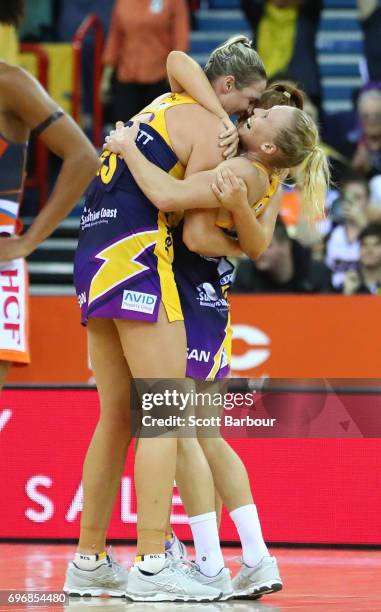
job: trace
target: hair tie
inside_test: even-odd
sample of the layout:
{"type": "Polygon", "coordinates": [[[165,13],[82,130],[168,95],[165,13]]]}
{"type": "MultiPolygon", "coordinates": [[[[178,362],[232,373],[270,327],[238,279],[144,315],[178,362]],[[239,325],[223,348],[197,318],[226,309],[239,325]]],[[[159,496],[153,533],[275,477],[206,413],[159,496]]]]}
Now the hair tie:
{"type": "Polygon", "coordinates": [[[283,91],[283,95],[288,99],[291,99],[291,94],[287,91],[283,91]]]}

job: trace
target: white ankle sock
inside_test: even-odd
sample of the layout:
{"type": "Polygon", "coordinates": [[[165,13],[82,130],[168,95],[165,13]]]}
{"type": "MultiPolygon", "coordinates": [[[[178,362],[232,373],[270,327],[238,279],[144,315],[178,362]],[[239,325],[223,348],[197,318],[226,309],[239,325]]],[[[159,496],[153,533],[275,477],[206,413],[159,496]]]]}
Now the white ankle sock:
{"type": "Polygon", "coordinates": [[[140,555],[136,556],[134,564],[140,570],[149,574],[155,574],[161,571],[165,564],[166,558],[166,554],[165,553],[161,554],[148,554],[140,555]]]}
{"type": "Polygon", "coordinates": [[[75,553],[74,562],[76,566],[83,570],[94,570],[99,566],[107,562],[107,556],[106,552],[95,554],[90,554],[77,552],[75,553]]]}
{"type": "Polygon", "coordinates": [[[211,512],[189,518],[189,522],[191,527],[194,543],[196,555],[196,562],[199,566],[202,573],[209,577],[216,576],[224,566],[224,560],[221,551],[218,530],[216,512],[211,512]]]}
{"type": "Polygon", "coordinates": [[[263,539],[261,527],[256,506],[253,504],[240,507],[229,513],[237,529],[241,541],[243,561],[248,566],[253,567],[259,563],[264,556],[271,556],[263,539]]]}

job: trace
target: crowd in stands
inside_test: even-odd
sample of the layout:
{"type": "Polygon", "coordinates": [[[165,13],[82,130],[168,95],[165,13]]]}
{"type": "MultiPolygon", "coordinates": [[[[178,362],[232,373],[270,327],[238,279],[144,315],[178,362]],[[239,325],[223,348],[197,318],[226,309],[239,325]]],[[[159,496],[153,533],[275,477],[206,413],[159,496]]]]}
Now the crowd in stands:
{"type": "MultiPolygon", "coordinates": [[[[358,18],[362,28],[368,79],[359,90],[353,92],[354,105],[351,112],[325,113],[322,102],[322,91],[316,47],[316,41],[324,0],[241,0],[241,8],[252,28],[257,46],[271,79],[286,78],[295,82],[305,91],[305,108],[319,125],[323,142],[330,158],[332,170],[332,185],[327,197],[326,216],[311,227],[300,215],[300,196],[292,185],[285,185],[281,215],[270,248],[255,262],[243,258],[239,263],[234,290],[238,292],[303,293],[381,293],[381,0],[357,0],[358,18]]],[[[190,23],[195,28],[194,12],[201,6],[197,0],[152,0],[142,3],[136,0],[37,0],[51,5],[51,26],[44,25],[36,30],[26,24],[22,35],[29,40],[71,40],[76,29],[86,15],[95,13],[101,18],[106,34],[102,96],[108,102],[109,118],[121,118],[122,108],[130,117],[151,99],[166,90],[165,59],[171,48],[189,50],[190,23]]]]}
{"type": "Polygon", "coordinates": [[[327,199],[326,218],[319,221],[312,228],[300,215],[300,196],[294,188],[285,187],[281,214],[284,222],[278,222],[272,242],[268,250],[255,262],[243,260],[239,263],[234,290],[238,292],[315,293],[337,292],[347,294],[362,293],[381,294],[381,261],[377,259],[377,248],[381,241],[381,3],[377,0],[357,0],[358,16],[363,31],[366,71],[369,79],[358,91],[353,91],[354,111],[327,114],[322,107],[321,88],[316,41],[323,4],[321,0],[241,0],[241,6],[252,27],[260,53],[270,78],[292,80],[305,90],[305,108],[319,125],[323,142],[331,162],[332,184],[327,199]]]}

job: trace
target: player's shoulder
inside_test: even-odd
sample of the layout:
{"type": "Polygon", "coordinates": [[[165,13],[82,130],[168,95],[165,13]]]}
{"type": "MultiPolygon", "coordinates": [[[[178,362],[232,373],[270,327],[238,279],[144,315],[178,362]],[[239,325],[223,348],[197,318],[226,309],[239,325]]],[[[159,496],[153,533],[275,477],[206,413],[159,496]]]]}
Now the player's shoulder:
{"type": "Polygon", "coordinates": [[[17,72],[18,67],[10,64],[4,61],[0,61],[0,84],[3,85],[7,83],[14,78],[14,75],[18,73],[17,72]]]}
{"type": "Polygon", "coordinates": [[[5,79],[18,80],[30,80],[31,78],[29,74],[22,67],[15,65],[9,63],[4,61],[0,61],[0,79],[5,80],[5,79]]]}
{"type": "Polygon", "coordinates": [[[265,172],[260,171],[249,159],[243,156],[238,156],[231,159],[222,162],[220,167],[228,167],[237,175],[243,179],[248,183],[254,182],[262,187],[266,187],[269,183],[269,179],[265,172]]]}
{"type": "Polygon", "coordinates": [[[197,126],[199,132],[200,128],[207,129],[208,133],[216,131],[220,134],[222,125],[221,120],[215,115],[196,102],[193,104],[185,104],[178,107],[188,118],[187,122],[189,129],[194,130],[197,126]]]}
{"type": "Polygon", "coordinates": [[[4,62],[0,62],[0,84],[3,94],[6,92],[10,97],[18,96],[22,96],[35,87],[40,87],[36,79],[21,67],[4,62]]]}
{"type": "Polygon", "coordinates": [[[269,179],[266,173],[260,170],[248,158],[241,156],[239,156],[222,162],[221,167],[229,167],[235,175],[241,178],[246,184],[248,191],[248,197],[250,202],[256,202],[265,195],[269,187],[269,179]]]}

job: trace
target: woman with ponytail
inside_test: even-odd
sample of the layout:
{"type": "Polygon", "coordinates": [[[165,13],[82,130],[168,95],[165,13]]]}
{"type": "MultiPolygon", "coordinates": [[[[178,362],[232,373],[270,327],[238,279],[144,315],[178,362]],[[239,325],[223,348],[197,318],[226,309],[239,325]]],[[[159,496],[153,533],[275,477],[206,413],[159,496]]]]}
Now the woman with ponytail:
{"type": "MultiPolygon", "coordinates": [[[[163,252],[160,256],[147,244],[147,252],[151,260],[150,278],[154,278],[159,294],[156,306],[164,315],[159,317],[153,308],[148,320],[145,311],[142,327],[130,324],[131,314],[135,317],[136,308],[117,308],[116,318],[125,329],[144,333],[144,342],[138,339],[137,350],[131,349],[131,341],[121,338],[112,313],[103,311],[99,318],[91,312],[88,328],[90,349],[102,405],[101,417],[89,449],[84,468],[84,509],[82,514],[79,546],[74,561],[69,563],[64,590],[75,594],[94,593],[122,594],[126,586],[118,577],[118,566],[105,554],[105,538],[120,475],[122,471],[130,432],[128,420],[128,387],[132,372],[138,376],[132,362],[138,359],[149,377],[177,379],[186,376],[186,334],[172,263],[173,248],[169,228],[171,216],[157,210],[138,190],[130,174],[124,170],[124,162],[104,153],[102,169],[89,190],[86,205],[93,211],[107,199],[107,206],[115,210],[128,210],[128,214],[118,213],[118,221],[106,227],[110,235],[106,240],[104,226],[82,229],[76,256],[76,283],[84,281],[89,289],[93,273],[88,267],[94,260],[89,254],[88,246],[97,251],[112,240],[117,242],[121,231],[140,243],[132,247],[137,257],[142,251],[139,238],[150,239],[146,233],[140,231],[141,225],[161,228],[156,241],[163,252]],[[104,366],[97,361],[110,353],[110,342],[114,344],[115,360],[104,366]],[[127,342],[130,358],[123,356],[122,345],[127,342]],[[169,309],[165,315],[163,301],[169,309]],[[159,357],[165,350],[166,360],[159,357]],[[125,222],[122,230],[120,218],[125,222]],[[121,202],[116,202],[117,192],[121,202]],[[122,181],[124,188],[119,190],[122,181]]],[[[230,575],[224,565],[219,543],[211,472],[197,440],[188,440],[193,459],[188,464],[194,474],[192,496],[195,501],[188,511],[190,517],[206,514],[201,525],[208,533],[208,543],[213,542],[212,550],[206,554],[200,571],[190,578],[173,561],[175,546],[165,547],[172,555],[167,558],[164,554],[165,529],[178,445],[176,437],[155,442],[140,440],[135,461],[135,480],[138,502],[138,556],[130,573],[127,587],[128,595],[132,600],[214,599],[221,594],[225,600],[233,595],[230,575]],[[162,572],[172,578],[167,589],[162,572]],[[142,578],[142,572],[149,572],[149,578],[142,578]]],[[[216,83],[224,97],[223,107],[202,70],[184,71],[171,82],[173,93],[152,102],[151,112],[143,111],[153,122],[146,150],[161,167],[172,168],[179,177],[192,168],[214,168],[223,158],[224,138],[218,148],[219,122],[202,108],[202,103],[222,120],[234,142],[236,130],[228,118],[228,112],[247,111],[251,103],[262,93],[266,84],[263,65],[245,37],[227,43],[225,51],[229,71],[225,76],[216,68],[216,83]],[[181,94],[186,84],[180,86],[182,76],[190,79],[189,94],[181,94]],[[245,63],[250,74],[249,81],[242,80],[245,63]],[[235,54],[241,59],[235,63],[235,54]]],[[[201,551],[194,536],[198,560],[201,551]]],[[[84,299],[81,306],[89,305],[90,299],[84,299]]],[[[122,268],[130,259],[123,256],[122,268]]],[[[191,528],[199,533],[199,524],[191,528]]],[[[218,64],[219,52],[214,55],[218,64]]],[[[148,280],[145,272],[141,278],[148,280]]]]}
{"type": "MultiPolygon", "coordinates": [[[[146,178],[156,186],[148,197],[164,212],[193,208],[211,207],[201,215],[198,211],[189,211],[184,222],[184,238],[191,248],[200,220],[204,234],[203,245],[199,252],[208,255],[208,260],[186,248],[182,240],[182,226],[177,228],[175,238],[182,246],[175,255],[176,280],[182,303],[189,346],[193,342],[211,344],[210,354],[215,358],[216,372],[206,363],[206,372],[192,368],[203,363],[193,359],[190,349],[187,375],[194,378],[209,379],[225,377],[228,371],[229,344],[228,307],[225,294],[230,281],[232,265],[223,255],[239,254],[247,243],[246,226],[250,227],[252,239],[259,232],[259,241],[255,248],[260,250],[267,234],[271,235],[278,209],[276,200],[271,201],[271,196],[276,190],[279,178],[277,167],[251,159],[242,157],[229,161],[233,166],[238,163],[243,180],[247,180],[249,202],[254,202],[254,208],[239,207],[237,218],[227,210],[225,215],[217,211],[219,204],[210,186],[215,179],[215,171],[195,174],[183,181],[170,182],[169,189],[159,187],[163,178],[157,166],[149,164],[148,173],[143,179],[139,174],[139,157],[134,165],[135,152],[131,151],[130,169],[136,173],[136,179],[143,192],[151,187],[144,182],[146,178]],[[199,277],[216,290],[222,309],[204,308],[211,296],[210,292],[199,290],[199,277]],[[221,226],[228,228],[237,226],[238,241],[226,235],[221,226]],[[185,186],[187,197],[180,197],[177,188],[185,186]],[[193,257],[197,260],[193,269],[188,259],[193,257]],[[207,311],[213,316],[210,321],[205,316],[207,311]]],[[[270,557],[262,537],[259,521],[252,498],[245,468],[227,444],[220,438],[215,447],[205,444],[205,453],[212,466],[216,486],[236,525],[242,541],[244,564],[234,583],[238,594],[260,594],[279,590],[282,586],[275,559],[270,557]]],[[[235,130],[227,116],[231,112],[247,113],[262,93],[265,85],[260,59],[246,38],[223,45],[222,52],[227,72],[223,72],[223,64],[216,52],[211,85],[205,73],[195,64],[192,70],[179,69],[179,56],[174,56],[170,80],[173,92],[187,91],[194,99],[223,120],[234,148],[235,130]],[[241,80],[241,69],[246,63],[251,74],[250,84],[241,80]],[[236,52],[241,59],[236,62],[234,58],[236,52]]],[[[185,472],[182,479],[181,492],[190,517],[197,518],[192,524],[197,564],[192,575],[202,585],[216,585],[225,599],[232,595],[231,584],[225,572],[219,547],[214,513],[199,509],[199,503],[190,479],[185,472]]],[[[109,140],[110,150],[119,146],[122,153],[127,158],[135,140],[137,128],[130,130],[122,127],[109,140]]],[[[97,501],[97,510],[86,513],[99,534],[105,535],[107,526],[106,513],[98,511],[99,502],[93,486],[90,499],[97,501]]],[[[111,459],[107,465],[108,473],[121,474],[124,452],[120,448],[117,457],[111,459]]],[[[178,444],[180,451],[180,465],[195,466],[195,454],[189,462],[187,455],[187,440],[181,439],[178,444]],[[181,464],[182,451],[185,458],[181,464]]],[[[111,511],[113,501],[111,491],[107,508],[111,511]]],[[[286,104],[290,99],[285,92],[281,100],[286,104]]],[[[110,588],[99,580],[98,589],[110,588]]],[[[285,124],[289,125],[291,117],[284,117],[285,124]]],[[[180,345],[176,345],[174,350],[181,351],[180,345]]],[[[130,592],[132,582],[130,574],[129,587],[130,592]]],[[[274,145],[274,154],[279,149],[274,145]]],[[[258,151],[258,157],[265,152],[258,151]]]]}
{"type": "MultiPolygon", "coordinates": [[[[301,110],[302,100],[300,91],[278,83],[265,93],[263,101],[268,110],[259,109],[239,126],[241,156],[222,163],[217,170],[195,174],[179,181],[165,174],[142,156],[134,144],[138,126],[127,128],[121,126],[111,135],[105,147],[124,158],[140,188],[155,205],[169,211],[186,210],[184,222],[176,230],[174,236],[175,257],[174,268],[184,314],[188,347],[188,377],[210,381],[228,376],[231,338],[227,294],[235,268],[226,257],[244,252],[253,259],[266,249],[271,240],[280,204],[277,191],[281,177],[292,167],[304,189],[307,212],[311,218],[323,212],[325,192],[329,175],[327,161],[319,146],[317,129],[311,119],[301,110]],[[236,232],[238,240],[231,237],[231,252],[226,252],[226,230],[236,232]],[[212,356],[207,363],[192,359],[202,351],[212,356]],[[237,195],[236,199],[223,197],[226,183],[237,195]],[[225,251],[218,251],[218,239],[223,234],[225,251]],[[218,209],[219,198],[224,208],[218,209]],[[271,108],[272,100],[277,105],[271,108]]],[[[220,437],[199,437],[200,442],[212,471],[216,488],[237,528],[243,548],[243,561],[241,569],[233,581],[234,593],[239,596],[257,595],[279,591],[282,585],[275,558],[271,557],[263,538],[245,467],[230,446],[220,437]]],[[[179,442],[180,460],[176,477],[184,501],[192,498],[192,491],[187,490],[186,460],[180,461],[186,454],[187,441],[182,438],[179,442]]],[[[196,563],[202,548],[196,541],[196,563]]],[[[195,535],[197,526],[191,525],[195,535]]],[[[240,111],[247,112],[248,106],[240,111]]]]}

